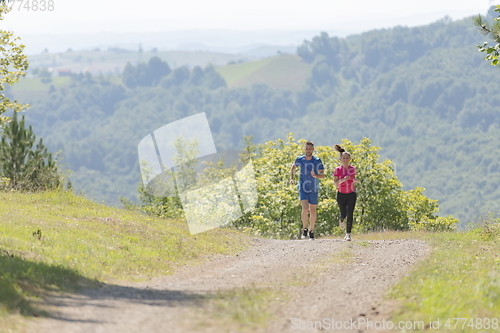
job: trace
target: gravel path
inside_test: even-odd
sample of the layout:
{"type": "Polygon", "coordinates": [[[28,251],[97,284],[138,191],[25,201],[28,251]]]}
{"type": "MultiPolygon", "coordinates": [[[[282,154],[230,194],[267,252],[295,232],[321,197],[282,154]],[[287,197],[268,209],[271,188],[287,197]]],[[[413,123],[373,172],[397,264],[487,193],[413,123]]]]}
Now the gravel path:
{"type": "Polygon", "coordinates": [[[199,266],[184,267],[173,275],[154,279],[144,283],[133,283],[118,285],[104,285],[97,289],[84,290],[81,294],[55,295],[43,301],[43,305],[51,314],[51,318],[33,318],[26,332],[86,332],[173,332],[240,332],[242,327],[213,320],[213,311],[206,300],[214,292],[244,287],[251,288],[272,288],[284,297],[270,307],[272,318],[262,327],[247,330],[257,332],[316,332],[333,329],[337,321],[353,321],[354,325],[338,327],[334,332],[369,332],[366,326],[359,325],[365,321],[380,321],[387,318],[392,305],[382,299],[388,287],[406,274],[413,264],[428,254],[429,250],[425,242],[417,240],[345,241],[334,239],[319,239],[315,241],[291,241],[255,239],[251,247],[236,256],[215,256],[199,266]]]}

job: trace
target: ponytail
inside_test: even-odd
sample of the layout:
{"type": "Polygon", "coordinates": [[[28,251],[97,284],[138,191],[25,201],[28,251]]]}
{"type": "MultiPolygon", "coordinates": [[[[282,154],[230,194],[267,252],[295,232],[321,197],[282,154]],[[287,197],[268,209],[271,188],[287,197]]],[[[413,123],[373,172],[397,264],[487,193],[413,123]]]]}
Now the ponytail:
{"type": "Polygon", "coordinates": [[[342,158],[342,156],[344,153],[349,155],[350,156],[352,155],[339,145],[337,144],[335,144],[337,145],[334,145],[335,150],[337,150],[338,151],[340,155],[339,158],[342,158]]]}
{"type": "Polygon", "coordinates": [[[337,143],[334,147],[336,151],[337,150],[339,153],[343,154],[341,153],[345,152],[345,149],[344,149],[339,145],[337,143]]]}
{"type": "Polygon", "coordinates": [[[339,152],[340,156],[340,158],[342,157],[342,153],[345,152],[345,148],[344,150],[340,145],[336,144],[334,147],[336,151],[337,150],[339,152]]]}

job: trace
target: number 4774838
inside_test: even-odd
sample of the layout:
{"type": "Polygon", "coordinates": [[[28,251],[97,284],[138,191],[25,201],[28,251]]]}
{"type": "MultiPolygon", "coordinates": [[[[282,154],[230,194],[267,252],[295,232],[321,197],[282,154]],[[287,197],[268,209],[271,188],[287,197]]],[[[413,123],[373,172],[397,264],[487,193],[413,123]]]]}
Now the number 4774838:
{"type": "Polygon", "coordinates": [[[53,11],[54,9],[54,0],[9,0],[10,5],[11,9],[21,11],[53,11]]]}

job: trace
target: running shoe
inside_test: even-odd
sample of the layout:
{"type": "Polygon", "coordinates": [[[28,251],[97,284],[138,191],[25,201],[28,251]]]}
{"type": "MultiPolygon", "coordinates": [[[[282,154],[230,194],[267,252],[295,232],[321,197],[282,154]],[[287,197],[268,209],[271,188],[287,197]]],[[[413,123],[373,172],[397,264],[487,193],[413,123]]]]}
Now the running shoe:
{"type": "Polygon", "coordinates": [[[314,235],[314,231],[310,231],[309,234],[310,240],[314,240],[315,239],[314,235]]]}
{"type": "Polygon", "coordinates": [[[304,239],[308,237],[308,229],[306,228],[304,228],[303,231],[301,238],[302,239],[304,239]]]}
{"type": "Polygon", "coordinates": [[[346,241],[351,241],[351,237],[349,233],[347,233],[344,238],[346,241]]]}

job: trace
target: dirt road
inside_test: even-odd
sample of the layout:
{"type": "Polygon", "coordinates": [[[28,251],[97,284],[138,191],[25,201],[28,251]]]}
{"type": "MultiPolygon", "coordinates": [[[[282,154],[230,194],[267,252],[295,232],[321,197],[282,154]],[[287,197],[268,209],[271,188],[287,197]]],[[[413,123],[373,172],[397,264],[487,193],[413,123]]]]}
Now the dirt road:
{"type": "Polygon", "coordinates": [[[368,332],[367,326],[359,324],[387,319],[392,305],[382,299],[388,287],[406,274],[413,265],[430,251],[424,241],[417,240],[345,241],[333,239],[320,239],[313,241],[288,241],[255,239],[251,247],[236,256],[216,256],[201,265],[182,268],[175,275],[158,278],[144,283],[116,285],[104,285],[97,289],[85,290],[77,295],[57,295],[44,301],[44,305],[51,314],[51,318],[33,318],[26,332],[86,332],[180,332],[239,332],[243,331],[260,332],[316,332],[330,330],[337,332],[368,332]],[[257,300],[248,306],[270,314],[270,319],[258,325],[247,325],[241,321],[224,317],[239,305],[231,303],[216,307],[214,301],[221,292],[227,291],[235,293],[252,291],[273,290],[272,299],[257,300]]]}

